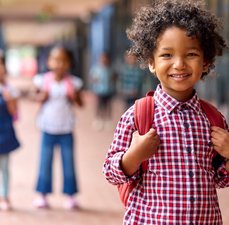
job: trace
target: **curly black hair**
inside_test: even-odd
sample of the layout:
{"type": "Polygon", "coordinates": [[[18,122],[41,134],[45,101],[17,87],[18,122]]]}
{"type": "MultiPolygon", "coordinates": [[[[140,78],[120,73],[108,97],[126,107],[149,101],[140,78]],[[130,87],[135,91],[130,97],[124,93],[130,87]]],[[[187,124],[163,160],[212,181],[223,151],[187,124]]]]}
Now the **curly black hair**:
{"type": "MultiPolygon", "coordinates": [[[[176,26],[187,31],[187,36],[195,36],[200,41],[204,54],[204,58],[209,64],[209,70],[214,67],[215,56],[221,56],[225,47],[226,49],[226,44],[224,39],[219,32],[222,28],[222,23],[216,16],[206,9],[203,1],[199,0],[159,0],[155,0],[151,5],[143,7],[137,12],[132,25],[127,31],[127,35],[133,44],[128,53],[135,55],[138,59],[142,68],[147,67],[151,59],[152,61],[152,55],[155,50],[158,37],[169,27],[176,26]]],[[[201,76],[203,77],[208,74],[209,71],[201,76]]]]}

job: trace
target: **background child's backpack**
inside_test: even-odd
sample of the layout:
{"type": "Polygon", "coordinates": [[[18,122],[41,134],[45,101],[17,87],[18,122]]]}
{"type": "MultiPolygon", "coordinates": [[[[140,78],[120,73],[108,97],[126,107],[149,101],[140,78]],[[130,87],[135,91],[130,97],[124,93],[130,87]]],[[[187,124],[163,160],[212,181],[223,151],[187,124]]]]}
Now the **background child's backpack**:
{"type": "MultiPolygon", "coordinates": [[[[154,104],[153,91],[151,91],[146,94],[146,97],[144,97],[135,101],[134,116],[134,120],[135,126],[141,136],[148,132],[151,127],[153,123],[154,115],[154,104]]],[[[212,126],[216,126],[220,127],[224,129],[224,122],[221,114],[214,106],[207,102],[203,100],[200,100],[200,102],[201,106],[207,117],[211,125],[212,126]]],[[[125,207],[127,207],[127,204],[129,196],[132,191],[137,185],[139,181],[140,180],[135,180],[135,181],[118,185],[118,189],[120,198],[125,207]]],[[[216,152],[212,164],[215,170],[221,165],[224,160],[224,158],[216,152]]],[[[148,160],[144,162],[143,162],[141,166],[142,171],[144,174],[147,170],[148,168],[148,160]]]]}
{"type": "MultiPolygon", "coordinates": [[[[74,87],[73,82],[70,75],[66,75],[63,79],[65,85],[67,90],[67,95],[71,101],[76,102],[78,106],[82,107],[84,105],[81,92],[80,90],[76,91],[74,87]]],[[[43,75],[44,77],[43,87],[45,91],[49,92],[52,84],[54,80],[55,80],[54,75],[52,72],[48,72],[43,75]]]]}
{"type": "MultiPolygon", "coordinates": [[[[50,72],[48,72],[43,75],[44,76],[43,80],[44,78],[43,86],[44,90],[48,92],[50,91],[51,86],[55,79],[54,73],[50,72]]],[[[74,88],[73,84],[69,75],[66,75],[63,79],[65,85],[67,89],[67,94],[70,99],[74,99],[74,88]]]]}

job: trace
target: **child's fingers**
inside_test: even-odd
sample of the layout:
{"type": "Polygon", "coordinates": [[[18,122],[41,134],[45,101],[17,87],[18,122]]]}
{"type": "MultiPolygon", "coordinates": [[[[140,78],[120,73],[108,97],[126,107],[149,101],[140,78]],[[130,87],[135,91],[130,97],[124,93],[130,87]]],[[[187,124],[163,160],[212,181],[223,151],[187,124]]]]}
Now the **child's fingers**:
{"type": "Polygon", "coordinates": [[[133,135],[135,135],[139,134],[138,130],[135,130],[133,133],[133,135]]]}
{"type": "Polygon", "coordinates": [[[137,130],[133,132],[132,137],[133,138],[135,138],[140,135],[138,131],[139,130],[137,130]]]}
{"type": "Polygon", "coordinates": [[[216,131],[216,129],[212,131],[211,134],[211,138],[215,141],[224,142],[224,141],[228,142],[229,140],[229,135],[228,131],[227,131],[223,129],[217,129],[216,131]]]}
{"type": "Polygon", "coordinates": [[[220,143],[219,139],[213,137],[212,136],[211,141],[214,147],[217,146],[219,146],[221,142],[220,143]]]}
{"type": "Polygon", "coordinates": [[[156,130],[152,128],[147,132],[147,133],[151,135],[155,135],[153,136],[157,135],[156,130]]]}
{"type": "Polygon", "coordinates": [[[216,126],[212,126],[211,129],[213,132],[220,133],[225,133],[225,130],[222,128],[216,126]]]}
{"type": "Polygon", "coordinates": [[[223,148],[225,147],[223,146],[228,146],[229,140],[227,137],[228,136],[222,135],[212,135],[211,141],[215,149],[217,150],[216,148],[222,149],[223,148]]]}
{"type": "MultiPolygon", "coordinates": [[[[151,137],[157,136],[156,130],[152,128],[144,135],[153,136],[151,137]]],[[[137,130],[135,131],[134,131],[132,135],[135,136],[143,136],[139,134],[138,130],[137,130]]]]}
{"type": "Polygon", "coordinates": [[[215,139],[220,136],[218,132],[213,131],[212,133],[211,131],[211,137],[215,139]]]}

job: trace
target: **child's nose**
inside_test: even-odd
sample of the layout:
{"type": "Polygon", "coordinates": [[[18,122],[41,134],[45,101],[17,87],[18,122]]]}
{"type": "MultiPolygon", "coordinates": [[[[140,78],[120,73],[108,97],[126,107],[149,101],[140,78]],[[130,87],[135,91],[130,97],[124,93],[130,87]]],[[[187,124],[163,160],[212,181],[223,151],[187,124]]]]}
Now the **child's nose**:
{"type": "Polygon", "coordinates": [[[185,60],[181,57],[176,57],[174,60],[173,67],[176,69],[180,70],[185,68],[185,60]]]}
{"type": "Polygon", "coordinates": [[[58,62],[58,66],[60,66],[60,67],[64,65],[64,62],[60,61],[58,62]]]}

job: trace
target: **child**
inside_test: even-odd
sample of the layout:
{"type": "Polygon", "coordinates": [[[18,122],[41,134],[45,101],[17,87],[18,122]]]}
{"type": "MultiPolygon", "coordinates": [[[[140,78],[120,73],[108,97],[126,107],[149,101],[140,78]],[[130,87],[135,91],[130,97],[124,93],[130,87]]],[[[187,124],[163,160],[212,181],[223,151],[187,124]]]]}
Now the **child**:
{"type": "Polygon", "coordinates": [[[142,85],[144,77],[143,70],[140,69],[137,63],[137,57],[133,55],[129,55],[128,53],[125,53],[124,57],[125,63],[121,68],[119,72],[119,76],[120,88],[121,95],[125,103],[125,107],[126,109],[133,105],[136,99],[140,97],[141,95],[142,85]]]}
{"type": "Polygon", "coordinates": [[[127,31],[128,37],[133,43],[130,53],[136,55],[143,65],[148,65],[151,72],[161,81],[154,94],[155,107],[153,124],[149,132],[141,136],[135,130],[133,115],[134,107],[129,108],[120,119],[115,132],[113,141],[108,152],[103,169],[104,174],[109,182],[116,185],[142,178],[132,192],[128,201],[123,224],[128,225],[162,225],[193,224],[204,225],[208,224],[223,225],[216,191],[216,187],[221,188],[229,186],[229,144],[228,127],[225,120],[225,130],[211,126],[206,116],[200,106],[200,102],[194,87],[196,83],[209,73],[214,64],[215,56],[221,55],[223,50],[226,46],[224,41],[218,32],[219,24],[217,18],[204,8],[200,1],[180,0],[157,0],[151,6],[142,8],[135,17],[132,27],[127,31]],[[214,149],[227,158],[216,171],[212,165],[212,161],[215,154],[214,149]],[[148,170],[142,174],[140,164],[148,159],[148,170]],[[220,139],[223,133],[224,138],[220,139]]]}
{"type": "MultiPolygon", "coordinates": [[[[67,196],[67,200],[64,206],[68,209],[73,209],[77,207],[77,203],[74,196],[78,191],[74,165],[75,165],[74,158],[74,136],[73,131],[75,122],[73,104],[80,98],[76,98],[82,86],[82,82],[80,78],[70,75],[68,72],[71,66],[72,60],[70,52],[62,46],[56,46],[51,49],[47,63],[50,70],[42,76],[40,75],[34,78],[34,84],[41,90],[37,95],[37,100],[42,102],[41,108],[39,111],[37,122],[42,134],[41,141],[40,166],[36,189],[41,195],[34,201],[34,205],[39,208],[46,208],[50,206],[47,199],[47,195],[52,192],[52,166],[54,150],[55,146],[59,146],[61,154],[63,166],[63,191],[67,196]]],[[[79,105],[83,102],[78,101],[79,105]]]]}
{"type": "Polygon", "coordinates": [[[109,127],[111,119],[111,101],[114,94],[114,90],[115,84],[114,86],[115,78],[115,73],[111,66],[110,56],[107,52],[103,52],[100,56],[99,59],[99,63],[92,67],[92,68],[90,72],[90,80],[92,87],[92,91],[96,94],[97,98],[96,115],[96,119],[93,124],[94,128],[98,130],[104,129],[104,125],[109,127]]]}
{"type": "Polygon", "coordinates": [[[15,89],[8,84],[6,78],[5,57],[3,52],[4,51],[0,50],[0,171],[1,175],[0,190],[0,209],[6,211],[11,209],[11,205],[9,197],[9,182],[10,178],[9,169],[10,153],[15,150],[19,147],[19,143],[15,133],[14,124],[13,126],[14,119],[17,113],[17,99],[19,95],[16,89],[15,89]]]}

